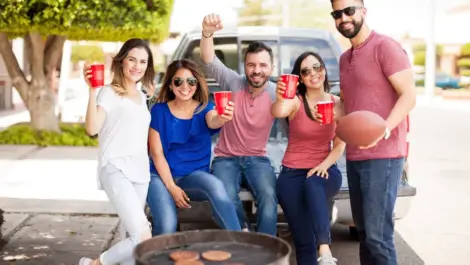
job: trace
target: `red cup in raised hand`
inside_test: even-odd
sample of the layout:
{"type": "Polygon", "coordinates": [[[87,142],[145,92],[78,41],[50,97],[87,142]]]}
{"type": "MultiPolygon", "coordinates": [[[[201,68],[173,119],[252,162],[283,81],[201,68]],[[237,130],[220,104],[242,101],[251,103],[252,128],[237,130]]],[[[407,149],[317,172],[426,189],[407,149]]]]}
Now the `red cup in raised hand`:
{"type": "Polygon", "coordinates": [[[104,86],[104,64],[93,64],[90,66],[91,72],[90,83],[93,89],[94,88],[98,88],[104,86]]]}
{"type": "Polygon", "coordinates": [[[223,115],[225,111],[225,108],[228,104],[230,100],[231,102],[232,96],[232,92],[230,91],[216,91],[218,92],[214,92],[214,99],[216,107],[216,109],[219,115],[223,115]]]}
{"type": "Polygon", "coordinates": [[[286,88],[282,96],[283,98],[288,99],[292,99],[295,97],[296,93],[299,76],[291,74],[284,74],[282,75],[281,76],[281,80],[286,84],[286,88]]]}

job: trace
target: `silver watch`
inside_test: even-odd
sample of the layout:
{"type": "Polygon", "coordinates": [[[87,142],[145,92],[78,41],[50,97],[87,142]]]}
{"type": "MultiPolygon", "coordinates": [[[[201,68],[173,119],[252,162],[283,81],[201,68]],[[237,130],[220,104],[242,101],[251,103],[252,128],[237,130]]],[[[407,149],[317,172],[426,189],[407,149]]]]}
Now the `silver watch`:
{"type": "Polygon", "coordinates": [[[390,129],[387,127],[385,131],[385,133],[383,139],[385,140],[389,138],[391,133],[390,129]]]}

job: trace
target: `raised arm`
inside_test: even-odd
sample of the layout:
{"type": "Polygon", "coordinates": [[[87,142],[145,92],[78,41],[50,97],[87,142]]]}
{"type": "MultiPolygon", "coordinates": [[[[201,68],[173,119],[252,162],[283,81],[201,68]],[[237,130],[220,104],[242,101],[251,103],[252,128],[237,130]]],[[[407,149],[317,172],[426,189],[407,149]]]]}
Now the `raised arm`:
{"type": "Polygon", "coordinates": [[[223,25],[219,15],[215,14],[209,14],[204,17],[202,24],[202,33],[200,44],[200,55],[203,65],[206,70],[219,84],[223,90],[232,90],[238,86],[232,82],[242,82],[243,78],[238,73],[227,67],[215,56],[213,34],[217,31],[222,29],[223,25]]]}
{"type": "Polygon", "coordinates": [[[205,117],[206,122],[208,127],[211,129],[218,129],[223,126],[226,122],[232,120],[233,116],[234,107],[234,103],[230,101],[226,107],[225,106],[225,110],[224,114],[220,115],[218,113],[216,110],[212,110],[208,111],[205,117]]]}
{"type": "Polygon", "coordinates": [[[215,56],[213,37],[214,32],[222,29],[223,25],[219,15],[215,14],[209,14],[204,17],[202,24],[202,36],[200,44],[200,53],[201,59],[204,64],[211,64],[215,56]]]}
{"type": "Polygon", "coordinates": [[[282,95],[285,91],[286,87],[285,83],[281,80],[280,79],[277,83],[276,94],[276,101],[272,104],[271,109],[271,114],[276,118],[284,118],[289,116],[292,114],[297,112],[300,106],[300,103],[298,97],[296,97],[293,99],[284,99],[282,95]]]}
{"type": "Polygon", "coordinates": [[[97,134],[100,130],[103,124],[106,117],[106,112],[109,112],[112,107],[113,99],[114,95],[109,92],[107,87],[101,89],[98,95],[96,89],[91,87],[89,80],[91,77],[90,73],[91,71],[89,65],[85,63],[84,70],[84,77],[86,82],[89,87],[89,97],[86,114],[85,121],[85,128],[88,135],[93,136],[97,134]]]}

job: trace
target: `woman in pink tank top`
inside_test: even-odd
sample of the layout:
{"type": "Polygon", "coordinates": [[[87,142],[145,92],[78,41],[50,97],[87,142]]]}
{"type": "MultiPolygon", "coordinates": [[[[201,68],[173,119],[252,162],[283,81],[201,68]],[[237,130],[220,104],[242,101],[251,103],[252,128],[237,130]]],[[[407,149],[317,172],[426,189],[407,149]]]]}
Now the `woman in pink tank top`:
{"type": "Polygon", "coordinates": [[[342,176],[336,164],[343,152],[346,144],[335,136],[336,120],[329,124],[321,124],[315,121],[312,115],[312,111],[319,101],[335,101],[335,111],[339,114],[341,104],[339,98],[328,93],[329,89],[327,74],[323,60],[318,54],[311,52],[305,52],[297,58],[291,73],[299,76],[299,83],[297,87],[297,96],[292,99],[284,99],[282,95],[286,87],[284,82],[279,80],[277,98],[271,109],[273,116],[277,118],[286,118],[289,124],[288,145],[282,163],[282,169],[276,185],[278,199],[290,228],[295,246],[298,265],[310,265],[314,264],[323,265],[337,265],[337,260],[333,257],[329,246],[331,245],[329,201],[338,193],[342,183],[342,176]],[[317,249],[319,258],[317,260],[317,249]]]}

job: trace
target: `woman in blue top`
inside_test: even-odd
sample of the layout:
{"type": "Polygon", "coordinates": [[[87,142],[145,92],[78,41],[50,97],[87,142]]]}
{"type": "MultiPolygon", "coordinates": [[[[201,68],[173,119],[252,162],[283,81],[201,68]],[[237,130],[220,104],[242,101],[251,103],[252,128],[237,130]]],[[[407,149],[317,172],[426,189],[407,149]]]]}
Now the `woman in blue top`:
{"type": "Polygon", "coordinates": [[[190,201],[210,201],[215,219],[221,227],[230,230],[241,230],[238,220],[235,207],[231,201],[223,184],[219,179],[209,173],[211,153],[211,136],[219,132],[221,126],[226,122],[232,119],[233,111],[233,103],[229,103],[223,115],[219,116],[209,98],[207,83],[200,71],[194,63],[188,60],[176,60],[168,66],[156,104],[151,108],[151,120],[149,134],[149,143],[151,159],[151,180],[147,200],[152,216],[153,221],[152,234],[157,235],[176,232],[177,216],[176,207],[183,208],[190,208],[190,201]]]}

